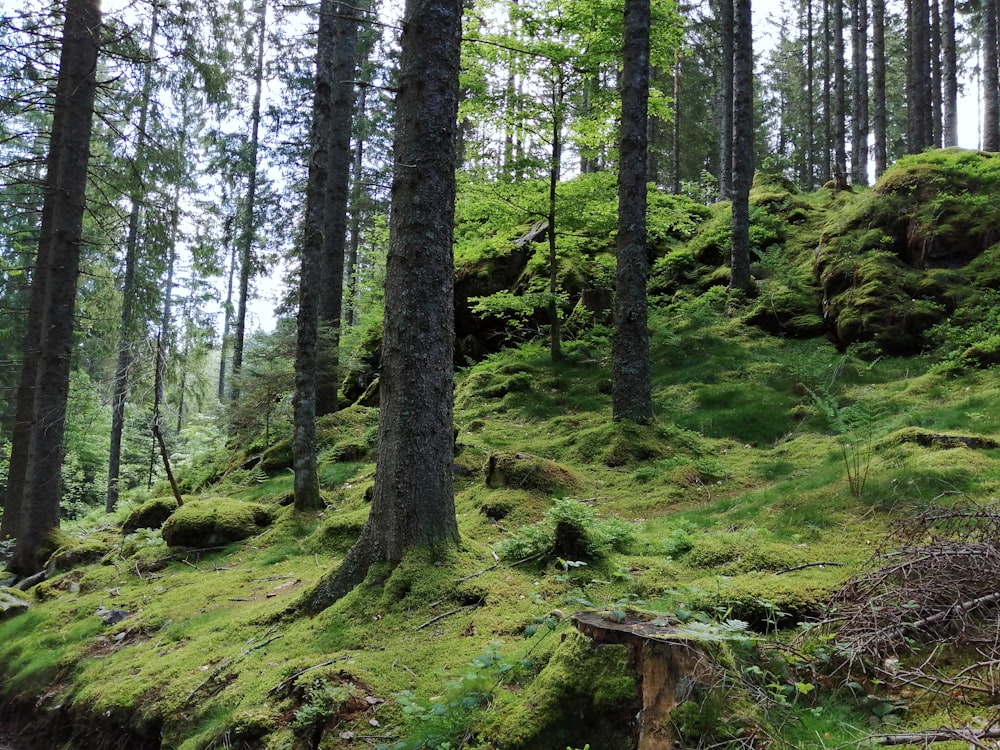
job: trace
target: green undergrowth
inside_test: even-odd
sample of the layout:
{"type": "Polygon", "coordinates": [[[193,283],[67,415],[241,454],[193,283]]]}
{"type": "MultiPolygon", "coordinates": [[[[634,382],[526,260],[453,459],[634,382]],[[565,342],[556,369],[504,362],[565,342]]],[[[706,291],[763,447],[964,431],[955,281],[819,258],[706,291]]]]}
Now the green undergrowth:
{"type": "MultiPolygon", "coordinates": [[[[669,619],[714,642],[737,632],[787,642],[800,622],[825,613],[832,592],[867,562],[893,519],[936,503],[990,501],[1000,485],[1000,451],[989,442],[1000,430],[1000,374],[990,369],[947,371],[932,356],[876,360],[837,350],[824,340],[774,337],[743,323],[741,301],[722,289],[698,296],[674,295],[652,307],[655,421],[647,426],[614,423],[610,418],[610,341],[601,329],[566,345],[566,359],[554,364],[540,343],[505,351],[459,372],[456,387],[456,498],[462,543],[443,558],[415,552],[393,570],[379,569],[349,595],[317,616],[298,616],[295,606],[320,578],[338,565],[364,526],[373,471],[373,410],[357,407],[322,425],[320,473],[327,509],[307,516],[290,508],[291,474],[253,469],[190,495],[176,512],[164,488],[154,489],[149,505],[174,514],[163,532],[154,521],[118,528],[148,497],[130,499],[117,515],[67,527],[65,565],[32,591],[32,609],[0,624],[0,698],[6,706],[32,707],[42,726],[55,712],[95,731],[105,721],[166,748],[350,748],[363,742],[392,749],[629,747],[626,716],[635,716],[636,687],[625,646],[591,649],[569,622],[573,611],[596,609],[614,618],[636,610],[669,619]],[[167,546],[171,525],[200,509],[201,515],[248,511],[249,534],[202,545],[167,546]],[[67,552],[88,545],[89,562],[67,552]],[[581,722],[577,707],[601,719],[581,722]]],[[[805,748],[849,746],[870,730],[870,712],[791,660],[778,664],[739,662],[744,679],[730,700],[692,702],[675,719],[692,746],[713,721],[736,743],[753,731],[767,732],[778,746],[805,748]],[[756,689],[774,703],[776,714],[750,707],[756,689]]]]}

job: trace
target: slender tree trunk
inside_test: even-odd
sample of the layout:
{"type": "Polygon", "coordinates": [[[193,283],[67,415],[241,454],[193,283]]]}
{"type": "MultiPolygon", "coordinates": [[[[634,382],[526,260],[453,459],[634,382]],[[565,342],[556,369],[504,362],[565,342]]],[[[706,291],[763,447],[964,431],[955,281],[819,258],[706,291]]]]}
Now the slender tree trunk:
{"type": "MultiPolygon", "coordinates": [[[[345,308],[344,321],[349,326],[357,325],[357,268],[361,235],[362,191],[365,141],[360,135],[356,139],[354,153],[351,188],[351,216],[347,258],[345,262],[345,308]]],[[[359,93],[357,112],[362,115],[366,108],[367,89],[362,87],[359,93]]]]}
{"type": "Polygon", "coordinates": [[[845,181],[848,173],[846,158],[846,80],[844,30],[844,4],[838,0],[832,3],[833,13],[833,63],[834,69],[833,92],[833,105],[834,167],[835,179],[845,181]]]}
{"type": "Polygon", "coordinates": [[[118,356],[114,380],[108,472],[105,505],[105,511],[110,513],[115,510],[119,497],[121,453],[132,353],[136,332],[136,289],[135,278],[137,261],[140,215],[146,187],[143,176],[146,156],[148,118],[153,86],[152,75],[155,57],[158,26],[159,4],[153,3],[150,33],[144,67],[140,109],[135,150],[131,166],[131,189],[129,218],[125,246],[125,261],[122,285],[122,307],[119,328],[118,356]]]}
{"type": "Polygon", "coordinates": [[[834,79],[833,50],[834,42],[831,6],[831,2],[839,2],[839,0],[823,0],[823,79],[825,84],[823,88],[823,138],[822,161],[823,165],[822,182],[826,183],[833,178],[835,130],[834,125],[834,79]]]}
{"type": "Polygon", "coordinates": [[[945,147],[956,146],[958,142],[958,72],[956,43],[955,0],[943,0],[941,15],[942,48],[942,140],[945,147]]]}
{"type": "Polygon", "coordinates": [[[648,275],[646,240],[647,182],[646,165],[650,54],[650,0],[625,0],[622,113],[619,155],[617,259],[615,313],[612,359],[612,413],[614,419],[643,423],[653,419],[646,284],[648,275]]]}
{"type": "Polygon", "coordinates": [[[807,174],[804,183],[807,190],[813,190],[816,185],[817,166],[816,129],[815,60],[815,44],[813,0],[805,0],[806,17],[806,112],[804,117],[806,124],[806,160],[807,174]]]}
{"type": "Polygon", "coordinates": [[[869,111],[868,48],[868,9],[867,0],[852,0],[852,115],[852,182],[857,185],[867,185],[868,161],[869,111]]]}
{"type": "Polygon", "coordinates": [[[930,145],[935,148],[940,148],[942,143],[942,49],[940,8],[938,0],[930,0],[930,10],[929,44],[928,48],[930,95],[930,145]]]}
{"type": "MultiPolygon", "coordinates": [[[[41,236],[38,257],[45,264],[35,270],[45,280],[38,283],[45,296],[42,309],[33,413],[16,545],[8,568],[20,575],[30,575],[41,569],[50,533],[58,527],[65,420],[72,350],[75,303],[96,84],[96,74],[101,18],[99,0],[67,0],[54,120],[62,123],[53,129],[58,138],[51,141],[45,199],[51,219],[51,233],[41,236]]],[[[34,342],[26,342],[26,352],[37,346],[34,342]]]]}
{"type": "Polygon", "coordinates": [[[719,184],[720,198],[727,199],[731,197],[733,186],[733,144],[734,90],[733,86],[734,74],[733,68],[734,52],[734,0],[717,0],[719,11],[718,21],[721,44],[721,71],[719,108],[720,112],[720,151],[719,184]]]}
{"type": "Polygon", "coordinates": [[[886,80],[885,21],[885,0],[872,0],[872,53],[873,151],[875,178],[878,179],[885,171],[888,165],[887,131],[886,80]]]}
{"type": "Polygon", "coordinates": [[[230,389],[232,401],[239,400],[239,377],[242,367],[246,333],[247,309],[249,294],[249,284],[253,268],[253,248],[256,230],[256,199],[258,170],[259,133],[261,117],[261,103],[263,83],[263,68],[266,28],[267,0],[260,0],[260,17],[256,56],[255,79],[255,90],[251,114],[251,130],[248,161],[248,181],[240,245],[240,268],[238,298],[238,309],[234,330],[232,372],[234,381],[230,389]]]}
{"type": "Polygon", "coordinates": [[[563,70],[557,68],[554,73],[551,92],[552,122],[548,204],[548,231],[549,294],[548,315],[550,330],[550,357],[555,362],[562,358],[561,340],[561,323],[557,298],[558,288],[558,265],[556,224],[557,188],[561,172],[562,139],[564,86],[563,70]]]}
{"type": "Polygon", "coordinates": [[[998,41],[997,28],[998,16],[996,0],[983,0],[982,69],[982,88],[983,118],[982,147],[985,151],[1000,152],[1000,81],[998,75],[998,41]]]}
{"type": "MultiPolygon", "coordinates": [[[[681,191],[681,122],[684,114],[681,109],[681,93],[682,89],[681,58],[680,50],[678,50],[673,68],[674,114],[673,121],[671,125],[672,129],[671,144],[672,180],[671,184],[672,192],[679,195],[681,191]]],[[[653,179],[653,174],[648,176],[653,179]]]]}
{"type": "Polygon", "coordinates": [[[319,509],[324,505],[319,490],[315,433],[319,308],[322,283],[324,239],[329,181],[331,135],[330,131],[333,106],[333,70],[336,51],[335,15],[337,4],[334,0],[322,0],[320,7],[317,41],[316,68],[307,183],[305,221],[300,255],[301,259],[295,364],[295,388],[293,402],[293,445],[294,497],[296,509],[302,511],[319,509]]]}
{"type": "Polygon", "coordinates": [[[454,329],[453,287],[454,271],[452,254],[462,0],[408,0],[404,16],[396,120],[395,162],[387,265],[377,467],[370,514],[359,538],[337,571],[320,582],[302,605],[307,611],[320,611],[359,584],[373,564],[397,564],[412,547],[445,548],[458,543],[452,468],[454,456],[453,390],[454,329]]]}
{"type": "Polygon", "coordinates": [[[747,291],[753,286],[750,274],[749,195],[754,170],[753,155],[753,64],[751,0],[737,0],[734,4],[735,33],[734,38],[734,82],[733,151],[734,156],[731,237],[731,288],[747,291]]]}
{"type": "Polygon", "coordinates": [[[226,382],[228,347],[230,342],[233,313],[233,290],[237,248],[233,241],[233,227],[236,216],[227,216],[225,220],[223,247],[227,250],[230,257],[228,274],[227,293],[224,308],[224,321],[220,346],[220,362],[217,394],[220,401],[226,399],[226,382]]]}
{"type": "Polygon", "coordinates": [[[337,396],[339,384],[339,347],[343,297],[347,216],[352,160],[351,137],[356,101],[355,89],[357,40],[359,27],[358,14],[367,10],[367,1],[357,5],[340,2],[335,4],[333,57],[331,63],[331,89],[332,101],[329,128],[327,191],[324,218],[321,291],[318,309],[322,343],[317,360],[316,416],[333,413],[338,409],[337,396]]]}

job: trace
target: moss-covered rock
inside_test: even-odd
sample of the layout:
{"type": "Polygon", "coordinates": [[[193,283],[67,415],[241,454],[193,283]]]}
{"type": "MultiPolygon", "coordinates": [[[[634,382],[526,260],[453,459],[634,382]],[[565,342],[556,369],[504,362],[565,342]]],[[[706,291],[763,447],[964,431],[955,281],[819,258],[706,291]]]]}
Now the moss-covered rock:
{"type": "Polygon", "coordinates": [[[503,750],[532,750],[536,748],[553,748],[582,747],[586,744],[602,750],[628,750],[635,746],[635,717],[639,707],[638,686],[631,666],[628,646],[598,645],[580,633],[570,632],[533,682],[518,696],[517,702],[502,708],[499,722],[489,733],[503,750]]]}
{"type": "Polygon", "coordinates": [[[92,537],[82,540],[73,539],[67,543],[63,544],[53,552],[46,564],[47,570],[50,576],[57,571],[64,571],[82,565],[86,565],[99,561],[114,548],[112,541],[103,537],[92,537]]]}
{"type": "Polygon", "coordinates": [[[30,602],[23,597],[23,592],[15,588],[3,587],[0,590],[0,621],[2,621],[27,611],[30,606],[30,602]]]}
{"type": "Polygon", "coordinates": [[[157,529],[162,527],[164,523],[179,507],[176,499],[172,496],[163,496],[148,500],[132,511],[122,524],[122,533],[131,534],[140,529],[157,529]]]}
{"type": "Polygon", "coordinates": [[[485,480],[488,487],[507,487],[538,492],[549,495],[564,495],[579,487],[579,482],[571,472],[555,462],[520,452],[499,452],[491,455],[484,468],[485,480]]]}
{"type": "Polygon", "coordinates": [[[234,500],[227,498],[216,497],[188,502],[174,513],[163,526],[162,533],[164,541],[171,546],[204,547],[222,545],[242,540],[255,534],[272,522],[273,516],[270,510],[262,505],[234,500]]]}

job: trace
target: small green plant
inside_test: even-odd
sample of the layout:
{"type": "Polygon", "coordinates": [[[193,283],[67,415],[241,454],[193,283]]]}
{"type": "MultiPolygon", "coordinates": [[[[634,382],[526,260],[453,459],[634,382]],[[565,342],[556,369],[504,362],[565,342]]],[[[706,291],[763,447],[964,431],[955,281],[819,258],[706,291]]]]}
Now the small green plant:
{"type": "Polygon", "coordinates": [[[885,409],[869,403],[859,403],[841,407],[836,398],[828,394],[819,394],[807,388],[816,406],[824,416],[830,426],[838,435],[837,439],[848,480],[851,496],[862,499],[875,455],[875,442],[877,427],[885,413],[885,409]]]}
{"type": "Polygon", "coordinates": [[[534,557],[561,558],[580,557],[593,560],[601,558],[612,552],[625,552],[635,545],[638,537],[634,526],[618,519],[601,520],[592,506],[571,498],[556,499],[542,521],[521,527],[512,537],[497,544],[495,551],[502,560],[514,561],[534,557]]]}
{"type": "Polygon", "coordinates": [[[504,659],[494,643],[483,654],[473,659],[460,677],[447,683],[441,695],[431,699],[420,698],[411,691],[403,691],[396,696],[406,718],[406,736],[391,745],[385,744],[377,746],[377,750],[451,750],[464,747],[474,733],[476,720],[493,701],[494,692],[503,681],[513,676],[519,668],[531,665],[526,658],[511,662],[504,659]]]}
{"type": "Polygon", "coordinates": [[[350,683],[331,682],[328,678],[321,676],[314,679],[305,687],[303,703],[295,712],[291,725],[294,733],[312,741],[312,747],[318,747],[319,740],[326,725],[341,709],[346,702],[356,694],[356,687],[350,683]]]}

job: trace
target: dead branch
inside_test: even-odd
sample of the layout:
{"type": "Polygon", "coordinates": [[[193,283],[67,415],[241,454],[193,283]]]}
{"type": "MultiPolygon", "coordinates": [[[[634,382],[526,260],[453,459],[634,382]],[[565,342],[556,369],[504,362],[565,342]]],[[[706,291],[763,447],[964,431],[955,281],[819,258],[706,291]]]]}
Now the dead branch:
{"type": "Polygon", "coordinates": [[[880,735],[872,738],[877,744],[889,746],[913,744],[921,745],[949,741],[965,741],[981,747],[980,740],[1000,738],[1000,728],[991,728],[983,730],[975,730],[967,728],[942,728],[920,732],[880,735]]]}

